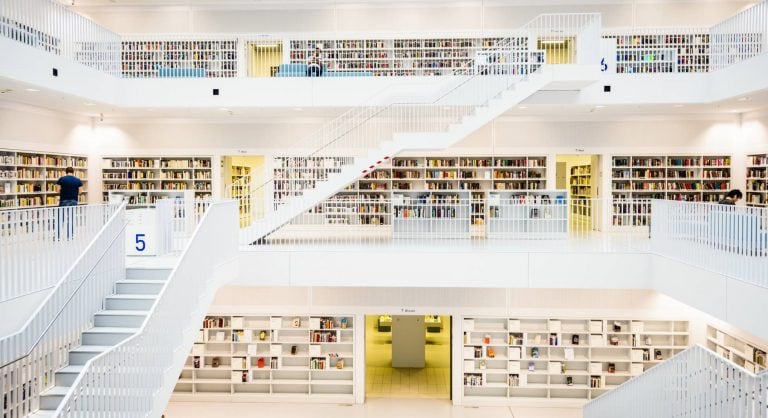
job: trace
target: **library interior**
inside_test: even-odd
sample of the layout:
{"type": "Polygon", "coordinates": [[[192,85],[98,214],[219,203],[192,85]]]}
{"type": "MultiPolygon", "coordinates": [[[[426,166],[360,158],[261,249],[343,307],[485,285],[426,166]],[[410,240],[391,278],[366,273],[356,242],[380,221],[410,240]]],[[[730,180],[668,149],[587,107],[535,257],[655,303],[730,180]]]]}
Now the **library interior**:
{"type": "Polygon", "coordinates": [[[147,417],[402,417],[633,418],[695,416],[761,418],[768,416],[768,327],[765,320],[768,273],[768,0],[417,0],[0,0],[0,313],[0,381],[2,418],[147,417]]]}

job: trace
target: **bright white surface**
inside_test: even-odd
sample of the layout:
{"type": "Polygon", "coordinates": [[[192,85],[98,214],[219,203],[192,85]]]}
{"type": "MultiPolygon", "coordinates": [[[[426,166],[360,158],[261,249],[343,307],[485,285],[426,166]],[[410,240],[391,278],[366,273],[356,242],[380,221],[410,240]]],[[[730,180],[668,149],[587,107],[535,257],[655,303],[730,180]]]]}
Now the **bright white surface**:
{"type": "Polygon", "coordinates": [[[522,418],[582,418],[581,408],[539,408],[517,407],[472,407],[454,406],[447,400],[415,399],[397,399],[377,398],[366,400],[365,404],[347,405],[264,403],[232,403],[170,402],[165,412],[166,418],[198,418],[221,417],[238,418],[252,417],[256,413],[261,418],[304,418],[308,417],[319,418],[389,418],[396,417],[443,418],[494,418],[499,417],[522,418]]]}

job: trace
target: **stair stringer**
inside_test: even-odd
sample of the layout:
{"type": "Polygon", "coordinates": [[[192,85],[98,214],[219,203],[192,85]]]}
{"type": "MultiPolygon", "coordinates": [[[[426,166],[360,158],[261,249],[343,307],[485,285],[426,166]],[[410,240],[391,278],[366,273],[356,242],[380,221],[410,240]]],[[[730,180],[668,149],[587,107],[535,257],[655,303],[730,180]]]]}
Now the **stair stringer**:
{"type": "Polygon", "coordinates": [[[525,79],[515,84],[476,109],[473,115],[463,117],[461,121],[450,125],[445,132],[423,133],[394,133],[392,140],[383,142],[369,152],[367,156],[355,157],[353,163],[342,168],[338,173],[330,174],[327,181],[318,182],[315,188],[303,191],[302,196],[293,196],[288,203],[269,213],[264,218],[253,221],[252,225],[240,229],[240,244],[252,244],[272,233],[298,216],[336,194],[350,184],[365,175],[371,170],[402,152],[421,151],[434,151],[446,149],[465,138],[554,81],[555,72],[550,66],[544,65],[538,72],[531,74],[525,79]]]}

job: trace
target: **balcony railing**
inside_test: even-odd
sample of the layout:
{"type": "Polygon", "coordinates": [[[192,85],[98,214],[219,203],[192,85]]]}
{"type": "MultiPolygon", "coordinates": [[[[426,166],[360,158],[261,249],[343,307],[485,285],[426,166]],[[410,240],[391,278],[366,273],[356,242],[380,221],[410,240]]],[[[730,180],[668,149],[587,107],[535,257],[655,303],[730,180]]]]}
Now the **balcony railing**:
{"type": "Polygon", "coordinates": [[[691,417],[719,417],[764,418],[768,415],[768,374],[764,373],[757,375],[753,374],[732,362],[701,346],[694,346],[588,403],[584,408],[584,418],[600,418],[691,417]]]}
{"type": "MultiPolygon", "coordinates": [[[[407,36],[398,37],[390,34],[360,34],[339,38],[316,34],[177,34],[117,35],[52,0],[0,0],[0,35],[118,77],[135,78],[191,77],[208,78],[257,77],[301,77],[434,76],[463,74],[485,58],[477,53],[513,36],[520,60],[529,60],[528,51],[542,51],[548,64],[569,63],[573,54],[599,54],[599,45],[575,49],[575,33],[544,33],[538,29],[555,24],[577,27],[580,14],[543,15],[519,33],[501,32],[488,36],[473,32],[457,32],[445,37],[407,36]],[[309,66],[318,47],[321,58],[317,69],[309,66]]],[[[651,73],[683,73],[715,71],[764,53],[768,44],[768,5],[763,1],[712,27],[650,28],[612,29],[604,31],[603,37],[617,39],[616,72],[626,74],[651,73]]]]}

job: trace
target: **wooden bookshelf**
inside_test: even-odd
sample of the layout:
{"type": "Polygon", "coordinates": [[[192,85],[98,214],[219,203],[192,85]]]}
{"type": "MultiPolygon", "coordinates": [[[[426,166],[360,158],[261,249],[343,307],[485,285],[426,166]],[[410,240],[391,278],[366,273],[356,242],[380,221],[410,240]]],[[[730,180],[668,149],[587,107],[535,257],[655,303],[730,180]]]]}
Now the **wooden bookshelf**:
{"type": "Polygon", "coordinates": [[[188,400],[236,395],[245,399],[261,399],[279,396],[283,399],[310,400],[317,402],[354,402],[354,388],[355,354],[354,350],[355,326],[352,316],[309,316],[305,315],[287,316],[212,315],[206,317],[177,383],[173,395],[175,399],[188,400]]]}
{"type": "Polygon", "coordinates": [[[212,172],[211,157],[195,156],[172,156],[168,157],[148,156],[134,157],[136,156],[122,157],[106,157],[102,161],[102,177],[103,199],[107,202],[109,192],[113,190],[172,191],[193,190],[195,199],[204,199],[212,197],[212,172]]]}
{"type": "Polygon", "coordinates": [[[617,46],[616,55],[616,73],[696,73],[709,71],[710,36],[704,28],[683,33],[648,34],[622,33],[605,34],[602,38],[616,39],[617,46]]]}
{"type": "Polygon", "coordinates": [[[72,166],[75,170],[75,176],[81,179],[84,185],[81,189],[78,199],[81,204],[87,204],[87,172],[88,160],[86,156],[78,155],[42,153],[0,149],[0,209],[52,207],[59,205],[59,188],[56,183],[59,178],[65,175],[65,169],[72,166]]]}
{"type": "Polygon", "coordinates": [[[126,78],[188,77],[229,78],[237,76],[237,67],[238,51],[236,39],[215,40],[215,39],[162,40],[154,39],[138,39],[122,42],[121,58],[122,62],[122,75],[126,78]],[[163,70],[167,70],[167,74],[163,74],[163,70]]]}
{"type": "Polygon", "coordinates": [[[766,370],[767,361],[766,354],[768,347],[762,347],[747,340],[729,333],[725,332],[714,326],[708,324],[707,329],[707,347],[711,350],[753,373],[759,373],[766,370]]]}
{"type": "Polygon", "coordinates": [[[599,396],[691,346],[688,321],[622,319],[518,318],[464,317],[463,322],[463,404],[467,405],[549,399],[585,401],[599,396]]]}
{"type": "Polygon", "coordinates": [[[612,222],[614,226],[647,226],[649,221],[650,211],[647,205],[639,204],[636,200],[655,199],[664,199],[694,202],[716,202],[724,198],[731,187],[731,157],[727,155],[697,155],[624,155],[612,157],[612,185],[613,209],[612,222]]]}
{"type": "Polygon", "coordinates": [[[764,207],[768,204],[768,154],[763,154],[754,154],[748,155],[746,164],[747,168],[746,181],[746,205],[764,207]]]}
{"type": "Polygon", "coordinates": [[[592,165],[578,165],[570,168],[569,173],[569,187],[571,202],[571,209],[572,215],[579,217],[590,217],[592,212],[593,186],[592,165]]]}

